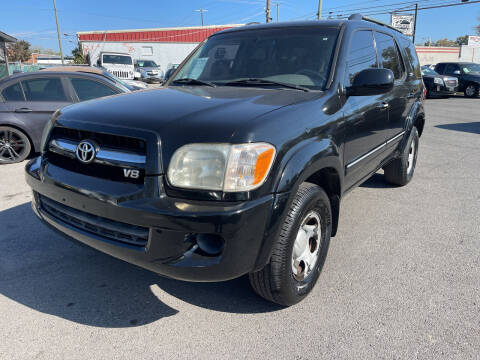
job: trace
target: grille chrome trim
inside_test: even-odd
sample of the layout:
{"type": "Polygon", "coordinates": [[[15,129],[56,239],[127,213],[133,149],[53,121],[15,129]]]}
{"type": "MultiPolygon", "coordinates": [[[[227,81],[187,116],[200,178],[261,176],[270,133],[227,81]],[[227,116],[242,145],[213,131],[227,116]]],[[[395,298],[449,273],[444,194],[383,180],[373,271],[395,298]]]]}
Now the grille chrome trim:
{"type": "MultiPolygon", "coordinates": [[[[94,162],[96,163],[114,166],[118,166],[145,167],[146,160],[146,156],[124,151],[119,151],[111,149],[101,148],[97,153],[94,162]]],[[[77,157],[75,154],[78,143],[73,141],[62,139],[52,139],[49,144],[49,150],[55,153],[69,157],[73,159],[77,157]]]]}

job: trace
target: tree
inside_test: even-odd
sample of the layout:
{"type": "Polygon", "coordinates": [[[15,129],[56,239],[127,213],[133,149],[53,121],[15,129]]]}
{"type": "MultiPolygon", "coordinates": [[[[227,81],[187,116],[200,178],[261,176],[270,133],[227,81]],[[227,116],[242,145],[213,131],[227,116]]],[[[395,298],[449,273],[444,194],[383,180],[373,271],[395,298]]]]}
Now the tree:
{"type": "Polygon", "coordinates": [[[15,43],[9,43],[7,48],[9,60],[14,61],[20,61],[24,62],[30,59],[31,53],[30,47],[30,43],[26,41],[22,40],[19,41],[15,43]]]}
{"type": "Polygon", "coordinates": [[[457,46],[456,42],[452,40],[445,38],[444,39],[440,39],[435,42],[435,46],[444,47],[453,47],[457,46]]]}
{"type": "Polygon", "coordinates": [[[455,43],[459,46],[463,45],[467,45],[468,43],[468,35],[464,35],[464,36],[457,37],[457,40],[456,38],[455,43]]]}
{"type": "Polygon", "coordinates": [[[32,46],[32,50],[31,48],[32,53],[46,54],[49,55],[60,55],[60,53],[59,52],[49,48],[44,48],[40,46],[32,46]]]}
{"type": "Polygon", "coordinates": [[[86,62],[85,56],[84,56],[82,48],[80,44],[76,47],[76,48],[72,50],[72,55],[74,58],[74,63],[77,64],[85,64],[86,62]]]}

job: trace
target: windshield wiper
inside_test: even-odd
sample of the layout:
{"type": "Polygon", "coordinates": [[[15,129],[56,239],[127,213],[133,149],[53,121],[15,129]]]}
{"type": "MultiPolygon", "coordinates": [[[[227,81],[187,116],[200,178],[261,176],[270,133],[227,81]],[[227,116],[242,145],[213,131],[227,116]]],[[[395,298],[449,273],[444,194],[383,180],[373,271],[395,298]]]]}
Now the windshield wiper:
{"type": "Polygon", "coordinates": [[[212,87],[216,87],[216,85],[210,82],[197,79],[189,78],[180,78],[182,79],[178,79],[171,81],[174,83],[184,84],[195,85],[204,85],[212,87]]]}
{"type": "Polygon", "coordinates": [[[266,79],[258,78],[245,78],[247,79],[242,79],[231,81],[225,83],[223,84],[228,86],[257,85],[270,85],[281,86],[287,88],[299,90],[303,91],[308,92],[311,90],[307,88],[302,86],[293,84],[281,82],[266,79]]]}

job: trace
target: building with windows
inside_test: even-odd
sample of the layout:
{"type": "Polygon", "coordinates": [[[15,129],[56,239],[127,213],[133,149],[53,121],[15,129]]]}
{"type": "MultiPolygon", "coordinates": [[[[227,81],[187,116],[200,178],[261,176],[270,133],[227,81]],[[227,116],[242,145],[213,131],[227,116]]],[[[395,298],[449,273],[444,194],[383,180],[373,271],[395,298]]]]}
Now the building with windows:
{"type": "Polygon", "coordinates": [[[147,29],[115,30],[80,32],[77,33],[78,42],[82,47],[85,57],[88,55],[90,64],[95,64],[101,52],[113,52],[130,54],[134,60],[143,59],[154,60],[161,68],[164,71],[168,70],[172,65],[180,63],[197,45],[208,37],[216,32],[238,26],[242,26],[239,24],[231,24],[229,25],[215,25],[199,27],[157,28],[147,29]]]}
{"type": "Polygon", "coordinates": [[[0,79],[1,79],[8,76],[9,75],[8,64],[8,56],[6,47],[6,43],[11,42],[15,42],[18,40],[17,39],[0,31],[0,79]]]}

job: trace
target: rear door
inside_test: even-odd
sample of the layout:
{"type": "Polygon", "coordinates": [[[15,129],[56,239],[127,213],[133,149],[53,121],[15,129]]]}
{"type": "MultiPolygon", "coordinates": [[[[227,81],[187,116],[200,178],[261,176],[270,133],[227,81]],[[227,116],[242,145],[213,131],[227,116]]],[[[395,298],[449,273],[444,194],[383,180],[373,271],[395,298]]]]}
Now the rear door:
{"type": "Polygon", "coordinates": [[[56,110],[72,103],[72,99],[65,91],[64,81],[61,76],[50,75],[48,76],[40,76],[23,78],[20,82],[24,95],[26,101],[20,102],[13,102],[9,103],[11,110],[15,112],[16,117],[27,125],[30,130],[30,135],[33,141],[40,139],[45,125],[52,115],[56,110]]]}
{"type": "Polygon", "coordinates": [[[122,92],[120,90],[109,84],[105,82],[99,80],[95,80],[88,78],[77,76],[72,75],[67,77],[73,89],[74,93],[75,101],[84,101],[117,94],[122,92]]]}
{"type": "Polygon", "coordinates": [[[393,37],[386,33],[375,31],[375,37],[377,52],[379,60],[379,67],[389,69],[394,73],[394,88],[389,92],[382,95],[382,101],[388,105],[388,119],[385,123],[384,131],[385,141],[391,144],[395,144],[396,140],[400,140],[402,132],[403,132],[410,107],[408,105],[413,98],[415,93],[413,89],[411,89],[407,80],[407,75],[405,69],[405,65],[401,56],[398,45],[393,37]]]}
{"type": "MultiPolygon", "coordinates": [[[[345,135],[344,163],[346,176],[345,180],[347,189],[377,169],[383,159],[382,154],[385,141],[384,129],[388,113],[383,102],[382,95],[372,96],[349,96],[344,106],[344,114],[346,130],[345,135]]],[[[344,86],[348,87],[359,72],[365,69],[377,67],[377,57],[374,44],[373,32],[369,30],[357,30],[352,35],[349,46],[344,86]]]]}

